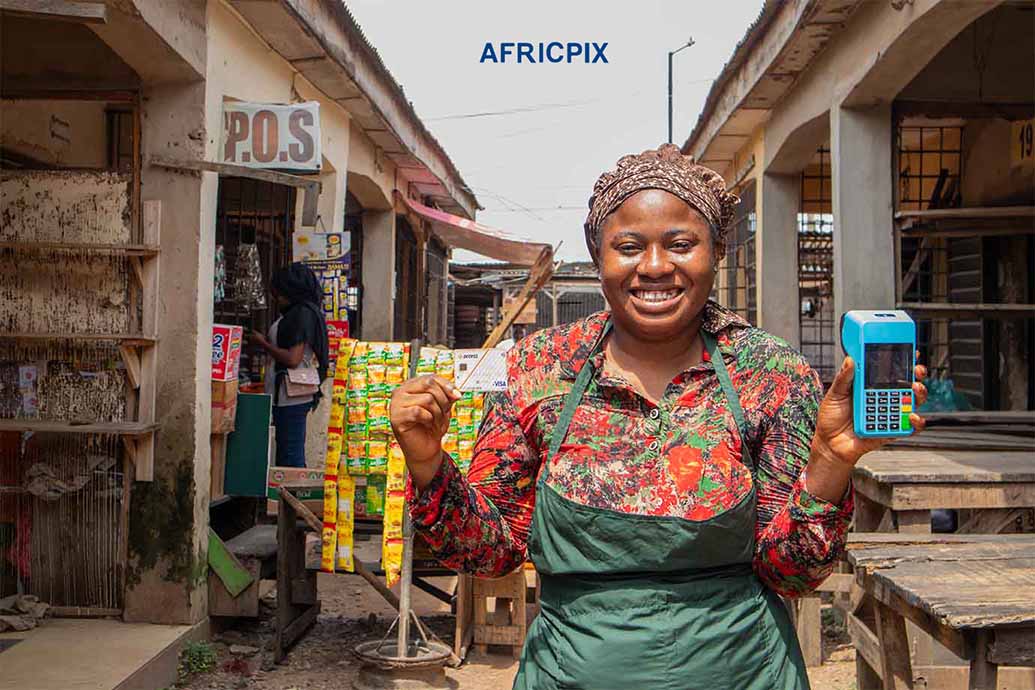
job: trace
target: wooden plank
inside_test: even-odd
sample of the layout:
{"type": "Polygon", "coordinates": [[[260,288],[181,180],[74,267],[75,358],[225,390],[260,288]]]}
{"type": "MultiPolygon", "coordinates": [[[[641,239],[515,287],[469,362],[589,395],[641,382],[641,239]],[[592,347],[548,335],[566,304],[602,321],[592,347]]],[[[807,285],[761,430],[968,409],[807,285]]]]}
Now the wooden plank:
{"type": "Polygon", "coordinates": [[[821,611],[821,600],[818,594],[803,596],[796,601],[797,612],[794,621],[797,635],[807,667],[816,667],[822,665],[822,634],[821,611]]]}
{"type": "Polygon", "coordinates": [[[995,630],[994,640],[988,651],[987,661],[1000,665],[1035,667],[1035,631],[1029,629],[1002,628],[995,630]]]}
{"type": "Polygon", "coordinates": [[[1025,410],[1013,411],[979,411],[932,412],[924,413],[923,416],[930,429],[932,425],[947,424],[1004,424],[1035,425],[1035,412],[1025,410]]]}
{"type": "Polygon", "coordinates": [[[880,546],[903,545],[907,546],[920,545],[971,544],[992,544],[1015,545],[1021,548],[1035,549],[1035,534],[1009,534],[1003,535],[981,534],[943,534],[909,534],[852,532],[847,535],[849,553],[855,554],[853,558],[863,559],[870,554],[864,550],[880,546]]]}
{"type": "MultiPolygon", "coordinates": [[[[952,631],[1002,625],[1035,627],[1035,552],[1028,541],[1004,541],[1000,543],[890,545],[848,549],[848,559],[856,569],[857,579],[861,574],[866,589],[879,600],[902,613],[927,630],[929,621],[901,609],[908,608],[929,618],[937,626],[952,631]]],[[[959,656],[969,658],[967,654],[960,652],[958,634],[941,641],[959,656]]],[[[931,633],[937,637],[945,630],[931,633]]]]}
{"type": "Polygon", "coordinates": [[[26,341],[59,340],[72,340],[76,341],[91,340],[113,341],[120,342],[128,345],[147,346],[157,343],[157,337],[141,334],[124,334],[102,333],[39,332],[35,333],[19,332],[6,332],[0,335],[0,339],[8,339],[26,341]]]}
{"type": "Polygon", "coordinates": [[[321,610],[321,605],[318,601],[317,603],[309,607],[289,624],[283,630],[278,637],[278,648],[280,652],[279,656],[276,660],[277,664],[282,660],[291,646],[295,644],[300,637],[314,624],[321,610]]]}
{"type": "Polygon", "coordinates": [[[931,514],[930,510],[904,510],[896,512],[896,519],[899,532],[912,533],[931,533],[931,514]]]}
{"type": "Polygon", "coordinates": [[[1035,506],[1035,482],[1015,484],[991,484],[987,483],[955,484],[898,485],[893,488],[888,506],[894,510],[941,509],[1028,507],[1035,506]]]}
{"type": "Polygon", "coordinates": [[[293,487],[290,483],[281,486],[280,491],[281,500],[288,503],[299,517],[306,523],[308,527],[319,534],[322,532],[322,522],[305,506],[303,502],[290,492],[293,487]]]}
{"type": "Polygon", "coordinates": [[[0,10],[6,15],[26,17],[39,20],[50,20],[88,24],[103,24],[107,22],[106,6],[104,2],[94,2],[59,0],[0,0],[0,10]]]}
{"type": "Polygon", "coordinates": [[[548,248],[544,248],[530,271],[528,279],[522,288],[501,316],[499,322],[483,343],[482,348],[495,347],[504,334],[527,304],[550,278],[553,274],[554,268],[552,251],[548,248]]]}
{"type": "Polygon", "coordinates": [[[994,317],[1003,318],[1030,318],[1035,308],[1035,304],[1007,303],[941,303],[901,302],[896,305],[897,309],[905,310],[926,316],[955,318],[968,317],[990,318],[994,317]]]}
{"type": "Polygon", "coordinates": [[[895,439],[889,443],[888,449],[935,449],[985,451],[1035,451],[1035,435],[1023,435],[992,433],[984,433],[976,429],[958,429],[942,427],[909,436],[895,439]]]}
{"type": "Polygon", "coordinates": [[[290,598],[293,604],[298,605],[306,605],[311,606],[318,603],[316,583],[315,580],[308,577],[297,577],[291,580],[290,598]]]}
{"type": "Polygon", "coordinates": [[[153,481],[154,477],[154,451],[156,432],[152,431],[135,438],[137,449],[135,466],[135,477],[136,481],[153,481]]]}
{"type": "Polygon", "coordinates": [[[115,617],[121,617],[123,610],[115,608],[89,607],[68,606],[50,606],[47,610],[49,616],[63,618],[92,618],[115,617]]]}
{"type": "Polygon", "coordinates": [[[877,637],[880,648],[880,667],[884,690],[909,690],[913,688],[913,678],[910,657],[910,651],[903,617],[879,601],[875,606],[877,637]]]}
{"type": "Polygon", "coordinates": [[[250,559],[241,564],[254,579],[249,586],[235,596],[231,594],[217,575],[211,571],[208,576],[208,612],[210,616],[239,617],[259,617],[259,594],[261,575],[259,562],[255,559],[250,559]]]}
{"type": "Polygon", "coordinates": [[[846,619],[848,629],[853,646],[857,653],[880,679],[883,667],[881,657],[880,644],[876,634],[869,629],[863,621],[853,614],[849,614],[846,619]]]}
{"type": "Polygon", "coordinates": [[[1035,206],[1010,206],[1008,207],[980,207],[913,210],[904,210],[896,212],[894,216],[895,220],[910,218],[930,220],[935,219],[976,219],[974,220],[997,218],[1035,218],[1035,206]]]}
{"type": "Polygon", "coordinates": [[[854,576],[846,573],[835,573],[830,575],[817,587],[815,591],[820,592],[827,592],[846,593],[850,591],[851,585],[854,580],[854,576]]]}
{"type": "Polygon", "coordinates": [[[208,564],[210,568],[219,578],[231,596],[235,597],[245,590],[254,580],[251,574],[211,528],[209,528],[208,553],[208,564]]]}
{"type": "Polygon", "coordinates": [[[144,284],[144,278],[142,265],[139,256],[128,256],[131,271],[138,287],[142,288],[144,284]]]}
{"type": "Polygon", "coordinates": [[[45,433],[111,434],[118,434],[132,437],[147,435],[157,427],[153,424],[142,424],[133,422],[119,423],[87,423],[79,424],[72,422],[62,422],[41,420],[19,419],[0,419],[0,431],[29,431],[45,433]]]}
{"type": "Polygon", "coordinates": [[[988,659],[989,643],[993,633],[988,630],[981,630],[976,633],[974,658],[971,660],[968,690],[998,690],[997,665],[988,659]]]}
{"type": "Polygon", "coordinates": [[[958,528],[957,532],[966,534],[967,533],[997,534],[1023,516],[1027,509],[1021,508],[1008,508],[1004,509],[987,509],[974,511],[968,520],[958,528]]]}
{"type": "Polygon", "coordinates": [[[460,573],[457,577],[456,596],[456,616],[454,641],[454,654],[461,659],[465,658],[470,642],[470,638],[473,634],[473,627],[472,620],[473,606],[472,595],[473,585],[471,576],[460,573]]]}
{"type": "Polygon", "coordinates": [[[140,387],[140,381],[141,373],[139,356],[135,349],[125,345],[120,345],[119,348],[121,357],[125,366],[127,377],[132,388],[137,389],[140,387]]]}
{"type": "Polygon", "coordinates": [[[39,242],[17,241],[0,241],[0,249],[12,249],[21,252],[35,252],[72,251],[76,253],[85,254],[139,256],[154,256],[160,253],[160,247],[142,244],[99,244],[80,242],[39,242]]]}
{"type": "Polygon", "coordinates": [[[917,483],[986,482],[1035,482],[1035,465],[1029,452],[1007,452],[993,453],[981,451],[951,450],[911,450],[881,450],[868,453],[861,457],[855,469],[855,476],[867,476],[884,483],[917,483]]]}
{"type": "Polygon", "coordinates": [[[276,530],[276,525],[269,525],[261,524],[256,525],[227,541],[225,545],[227,550],[237,558],[244,558],[249,557],[264,560],[274,557],[278,550],[276,530]]]}
{"type": "MultiPolygon", "coordinates": [[[[477,646],[494,645],[521,646],[523,642],[522,629],[516,625],[492,625],[477,623],[474,626],[474,641],[477,646]]],[[[479,651],[485,652],[484,648],[479,651]]]]}
{"type": "Polygon", "coordinates": [[[975,227],[968,225],[964,227],[943,227],[947,224],[943,221],[932,226],[927,224],[921,224],[917,227],[901,230],[901,237],[906,238],[967,238],[976,237],[1015,236],[1035,233],[1035,228],[1022,222],[1014,222],[1000,223],[996,226],[986,227],[975,227]]]}

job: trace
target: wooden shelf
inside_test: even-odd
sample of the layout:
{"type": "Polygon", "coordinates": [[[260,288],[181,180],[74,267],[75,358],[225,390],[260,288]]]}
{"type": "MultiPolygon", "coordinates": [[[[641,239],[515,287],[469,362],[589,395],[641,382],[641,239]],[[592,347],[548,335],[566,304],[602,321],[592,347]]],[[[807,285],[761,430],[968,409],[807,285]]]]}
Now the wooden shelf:
{"type": "Polygon", "coordinates": [[[50,333],[31,333],[18,332],[14,333],[0,333],[0,339],[31,341],[64,340],[103,340],[119,342],[126,345],[151,346],[157,342],[157,337],[138,334],[73,333],[60,332],[50,333]]]}
{"type": "Polygon", "coordinates": [[[977,303],[938,303],[900,302],[895,308],[931,317],[956,318],[1030,318],[1035,315],[1035,304],[977,303]]]}
{"type": "Polygon", "coordinates": [[[1013,206],[1009,207],[977,207],[900,211],[895,213],[896,227],[904,237],[969,237],[1014,235],[1035,233],[1035,206],[1013,206]]]}
{"type": "Polygon", "coordinates": [[[26,252],[34,251],[38,252],[60,250],[74,251],[102,255],[118,255],[148,257],[153,257],[159,255],[160,247],[141,244],[100,244],[73,242],[42,242],[20,241],[0,241],[0,249],[13,249],[26,252]]]}
{"type": "Polygon", "coordinates": [[[80,424],[58,421],[22,419],[0,419],[0,431],[6,431],[58,433],[95,434],[116,434],[133,437],[142,436],[153,432],[158,428],[156,424],[146,424],[133,422],[117,423],[88,423],[80,424]]]}
{"type": "Polygon", "coordinates": [[[976,207],[899,211],[895,213],[895,219],[905,219],[912,218],[926,220],[949,219],[966,219],[977,220],[999,218],[1035,218],[1035,206],[1012,206],[1008,207],[976,207]]]}

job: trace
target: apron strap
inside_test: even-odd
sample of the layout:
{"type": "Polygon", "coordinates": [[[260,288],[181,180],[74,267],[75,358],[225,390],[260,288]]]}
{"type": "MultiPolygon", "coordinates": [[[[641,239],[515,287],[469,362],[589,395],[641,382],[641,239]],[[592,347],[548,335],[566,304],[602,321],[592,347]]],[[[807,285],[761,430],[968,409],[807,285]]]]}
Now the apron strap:
{"type": "Polygon", "coordinates": [[[612,322],[609,318],[594,346],[579,371],[572,389],[566,397],[559,419],[552,432],[544,469],[540,476],[543,477],[548,473],[549,463],[558,451],[566,436],[575,412],[591,380],[595,370],[591,362],[592,358],[600,351],[604,340],[612,328],[612,322]]]}
{"type": "Polygon", "coordinates": [[[716,373],[737,427],[741,442],[741,456],[748,469],[754,470],[754,461],[747,442],[747,427],[740,402],[739,395],[733,385],[724,360],[718,348],[717,340],[714,335],[702,329],[701,333],[704,343],[710,356],[713,368],[716,373]]]}
{"type": "MultiPolygon", "coordinates": [[[[586,360],[580,368],[572,389],[566,396],[563,407],[557,422],[552,432],[543,470],[540,474],[540,481],[544,480],[549,470],[549,463],[557,453],[566,436],[576,410],[595,372],[591,360],[600,351],[604,339],[613,327],[610,318],[586,360]]],[[[741,452],[744,463],[749,469],[754,470],[754,461],[747,444],[747,429],[738,393],[732,384],[727,368],[719,350],[714,335],[702,329],[701,335],[737,426],[741,441],[741,452]]]]}

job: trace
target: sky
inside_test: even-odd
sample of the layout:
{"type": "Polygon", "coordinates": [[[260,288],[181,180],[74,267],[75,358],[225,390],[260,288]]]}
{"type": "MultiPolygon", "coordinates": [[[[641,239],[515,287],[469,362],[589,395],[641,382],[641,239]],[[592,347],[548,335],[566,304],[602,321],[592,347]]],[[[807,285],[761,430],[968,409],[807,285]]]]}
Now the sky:
{"type": "MultiPolygon", "coordinates": [[[[640,0],[620,2],[573,0],[502,2],[497,0],[433,2],[410,0],[347,0],[348,7],[426,125],[442,145],[483,207],[476,220],[523,238],[560,245],[557,257],[567,261],[588,260],[582,228],[591,187],[600,173],[613,167],[619,157],[661,145],[667,139],[667,53],[693,39],[694,45],[674,55],[674,143],[683,144],[696,122],[711,84],[760,10],[763,0],[640,0]],[[607,63],[529,64],[479,62],[488,41],[498,51],[500,42],[606,42],[607,63]]],[[[455,251],[454,261],[483,259],[466,251],[455,251]]]]}

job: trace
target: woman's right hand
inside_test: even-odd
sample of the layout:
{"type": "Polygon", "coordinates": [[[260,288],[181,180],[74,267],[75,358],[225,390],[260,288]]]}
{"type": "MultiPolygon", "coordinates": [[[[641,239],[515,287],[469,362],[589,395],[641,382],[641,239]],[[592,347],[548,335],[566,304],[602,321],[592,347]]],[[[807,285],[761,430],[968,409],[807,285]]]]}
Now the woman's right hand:
{"type": "Polygon", "coordinates": [[[442,438],[449,428],[451,407],[462,395],[449,380],[433,375],[425,375],[404,382],[392,395],[389,412],[392,429],[405,457],[407,465],[416,486],[421,489],[428,484],[438,470],[442,457],[441,442],[442,438]]]}

